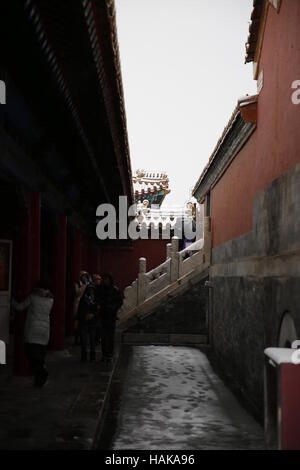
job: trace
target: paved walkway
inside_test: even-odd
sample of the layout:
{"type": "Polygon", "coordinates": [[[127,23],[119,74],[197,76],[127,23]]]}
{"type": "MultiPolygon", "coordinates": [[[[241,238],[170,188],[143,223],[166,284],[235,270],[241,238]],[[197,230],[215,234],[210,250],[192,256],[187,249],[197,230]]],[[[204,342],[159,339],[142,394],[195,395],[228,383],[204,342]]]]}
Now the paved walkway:
{"type": "Polygon", "coordinates": [[[35,389],[32,384],[32,377],[13,377],[8,366],[0,366],[0,449],[90,449],[93,445],[94,438],[102,415],[112,374],[113,367],[103,365],[99,360],[102,354],[98,353],[98,360],[94,363],[81,363],[79,347],[70,346],[64,353],[48,353],[46,361],[50,376],[50,382],[42,389],[35,389]]]}
{"type": "Polygon", "coordinates": [[[187,347],[157,346],[137,346],[133,348],[133,353],[120,406],[119,424],[112,443],[112,449],[166,449],[188,450],[207,449],[264,449],[263,428],[239,405],[235,398],[213,371],[206,356],[199,350],[187,347]]]}

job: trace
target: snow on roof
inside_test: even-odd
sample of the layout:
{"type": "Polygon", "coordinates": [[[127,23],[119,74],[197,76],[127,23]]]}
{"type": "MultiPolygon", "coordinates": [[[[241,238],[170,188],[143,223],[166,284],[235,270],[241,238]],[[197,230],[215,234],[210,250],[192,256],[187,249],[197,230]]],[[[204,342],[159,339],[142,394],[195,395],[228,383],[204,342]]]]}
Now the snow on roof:
{"type": "Polygon", "coordinates": [[[211,166],[214,161],[226,138],[231,131],[236,120],[240,113],[240,108],[249,104],[256,102],[258,98],[258,95],[250,95],[246,94],[246,95],[240,97],[234,110],[230,118],[228,123],[224,129],[222,134],[216,145],[214,150],[196,183],[194,187],[192,192],[193,196],[197,191],[201,183],[204,179],[211,166]]]}
{"type": "Polygon", "coordinates": [[[218,141],[211,156],[210,157],[207,164],[204,168],[193,189],[192,195],[193,194],[194,195],[198,189],[201,183],[209,169],[226,137],[233,125],[239,113],[239,103],[234,110],[227,125],[224,129],[221,136],[218,141]]]}

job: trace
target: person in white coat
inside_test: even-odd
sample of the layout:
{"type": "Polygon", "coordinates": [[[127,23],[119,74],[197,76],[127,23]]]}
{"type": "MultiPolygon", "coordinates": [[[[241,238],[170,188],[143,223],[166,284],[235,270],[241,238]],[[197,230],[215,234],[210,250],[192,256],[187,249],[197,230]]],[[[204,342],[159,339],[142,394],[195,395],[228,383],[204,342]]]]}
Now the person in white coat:
{"type": "Polygon", "coordinates": [[[50,314],[53,306],[54,300],[53,296],[46,282],[40,282],[32,292],[23,302],[19,303],[14,299],[12,301],[12,307],[17,311],[21,311],[28,309],[25,322],[24,331],[24,337],[25,349],[29,364],[32,370],[34,377],[34,385],[41,388],[46,382],[48,378],[48,373],[45,367],[45,360],[50,334],[50,314]]]}

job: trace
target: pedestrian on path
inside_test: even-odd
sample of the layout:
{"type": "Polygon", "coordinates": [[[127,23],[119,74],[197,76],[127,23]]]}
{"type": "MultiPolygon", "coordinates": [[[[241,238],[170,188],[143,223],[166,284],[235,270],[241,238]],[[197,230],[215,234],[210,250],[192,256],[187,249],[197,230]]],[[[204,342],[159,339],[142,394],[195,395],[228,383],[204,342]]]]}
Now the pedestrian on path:
{"type": "Polygon", "coordinates": [[[96,360],[96,337],[97,327],[99,324],[99,304],[97,301],[97,293],[98,283],[101,282],[101,277],[99,276],[100,279],[94,278],[95,282],[91,281],[87,285],[79,303],[77,316],[80,335],[81,351],[81,360],[86,363],[87,359],[87,348],[89,342],[90,356],[90,363],[96,360]]]}
{"type": "Polygon", "coordinates": [[[24,331],[24,335],[25,351],[34,376],[34,386],[39,387],[43,387],[48,379],[48,373],[45,367],[45,360],[50,334],[50,314],[53,306],[54,300],[47,281],[40,281],[32,292],[23,302],[19,303],[14,299],[12,299],[12,307],[17,311],[22,311],[28,308],[26,316],[24,331]]]}
{"type": "Polygon", "coordinates": [[[102,357],[102,361],[107,362],[111,362],[114,352],[115,332],[117,316],[118,311],[122,305],[123,299],[119,289],[115,284],[111,273],[105,273],[102,277],[102,283],[100,292],[101,314],[101,339],[102,357]]]}
{"type": "Polygon", "coordinates": [[[93,274],[92,277],[93,282],[95,286],[95,292],[96,312],[96,316],[95,323],[96,333],[95,331],[96,336],[95,340],[97,344],[95,345],[100,344],[101,338],[101,322],[100,318],[101,314],[101,293],[102,279],[101,275],[97,274],[93,274]]]}
{"type": "Polygon", "coordinates": [[[89,281],[89,275],[87,271],[85,271],[81,270],[79,274],[79,281],[74,283],[74,293],[75,291],[73,306],[74,327],[75,339],[75,345],[79,344],[80,342],[80,335],[78,325],[77,314],[80,301],[81,298],[89,281]]]}

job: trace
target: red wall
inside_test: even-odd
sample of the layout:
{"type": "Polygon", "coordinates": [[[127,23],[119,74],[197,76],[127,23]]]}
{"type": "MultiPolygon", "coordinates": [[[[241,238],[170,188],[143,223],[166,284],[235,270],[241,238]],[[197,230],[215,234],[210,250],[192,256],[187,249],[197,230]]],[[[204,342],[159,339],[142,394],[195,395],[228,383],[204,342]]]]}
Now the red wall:
{"type": "MultiPolygon", "coordinates": [[[[86,270],[92,274],[95,273],[103,274],[105,272],[111,272],[115,279],[116,283],[122,290],[133,282],[138,277],[139,258],[144,257],[147,259],[147,271],[156,267],[166,260],[166,246],[171,240],[137,240],[133,242],[133,246],[130,248],[110,247],[112,248],[99,248],[85,237],[83,237],[84,241],[82,253],[82,258],[80,268],[75,276],[76,280],[80,269],[86,270]]],[[[72,296],[71,302],[74,301],[72,296]]]]}
{"type": "Polygon", "coordinates": [[[299,424],[300,420],[300,405],[299,401],[300,381],[300,369],[299,365],[289,364],[281,364],[281,378],[282,382],[281,397],[281,408],[282,412],[281,416],[282,430],[281,438],[282,450],[300,450],[300,428],[299,424]]]}
{"type": "Polygon", "coordinates": [[[283,0],[279,15],[270,4],[269,7],[259,68],[264,74],[264,85],[258,100],[258,119],[256,131],[232,163],[227,171],[211,192],[212,235],[214,247],[224,243],[229,240],[248,232],[252,229],[253,206],[253,198],[256,193],[264,188],[283,173],[300,161],[300,105],[294,105],[291,100],[292,92],[291,85],[296,79],[300,80],[300,0],[283,0]]]}
{"type": "Polygon", "coordinates": [[[147,271],[148,271],[156,267],[166,260],[166,244],[170,242],[166,240],[148,240],[137,240],[134,242],[133,248],[119,248],[103,249],[100,254],[100,273],[107,271],[112,272],[116,282],[117,286],[121,288],[122,290],[133,282],[137,278],[138,270],[139,258],[144,256],[147,260],[147,271]]]}

